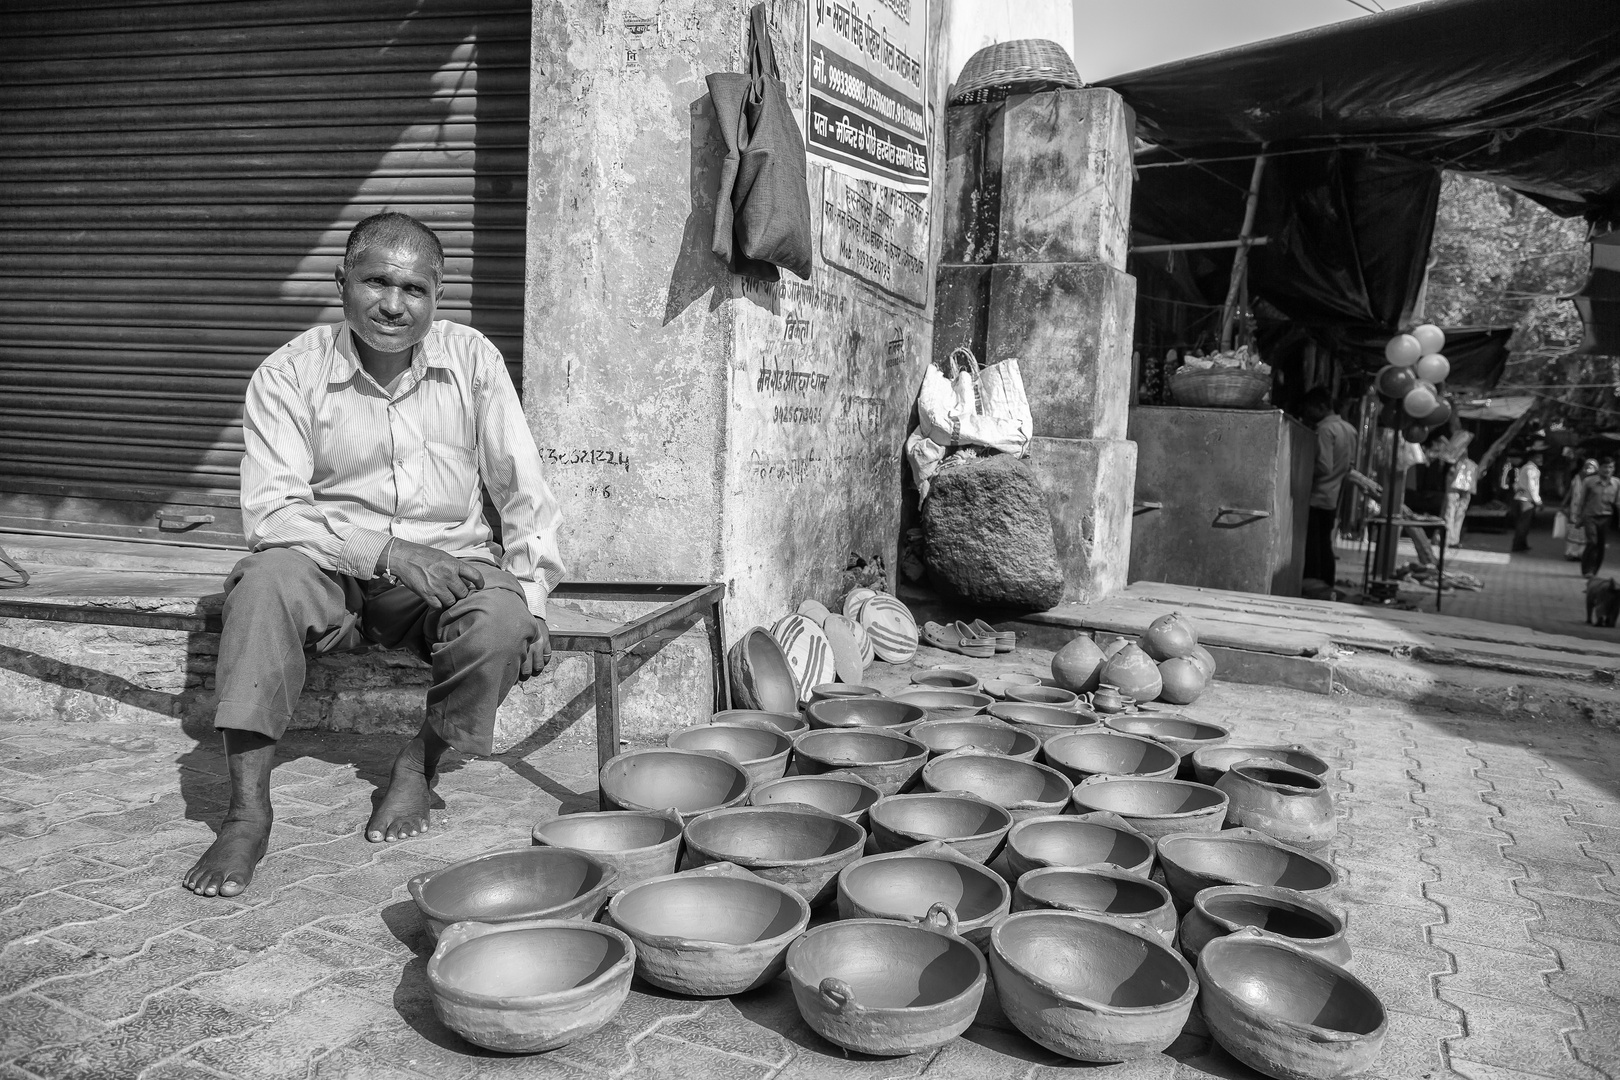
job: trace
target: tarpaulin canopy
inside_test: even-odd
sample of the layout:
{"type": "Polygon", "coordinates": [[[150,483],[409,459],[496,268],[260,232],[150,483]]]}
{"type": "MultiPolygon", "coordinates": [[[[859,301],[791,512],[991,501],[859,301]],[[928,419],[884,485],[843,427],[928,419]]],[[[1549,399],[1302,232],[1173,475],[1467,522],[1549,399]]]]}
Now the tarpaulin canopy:
{"type": "Polygon", "coordinates": [[[1536,400],[1532,395],[1510,395],[1506,396],[1462,401],[1456,405],[1456,414],[1465,420],[1486,421],[1509,421],[1516,420],[1530,409],[1536,400]]]}

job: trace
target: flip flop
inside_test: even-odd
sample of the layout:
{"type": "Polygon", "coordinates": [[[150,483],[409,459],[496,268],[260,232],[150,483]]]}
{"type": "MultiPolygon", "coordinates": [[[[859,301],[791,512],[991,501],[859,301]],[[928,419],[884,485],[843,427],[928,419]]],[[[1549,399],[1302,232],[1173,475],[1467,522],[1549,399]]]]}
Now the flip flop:
{"type": "Polygon", "coordinates": [[[963,621],[958,621],[951,625],[960,634],[964,647],[988,647],[993,655],[997,650],[998,639],[993,632],[988,636],[982,635],[968,623],[963,621]]]}
{"type": "Polygon", "coordinates": [[[969,627],[981,637],[990,637],[996,639],[996,651],[1000,653],[1011,652],[1016,648],[1016,632],[1010,631],[997,631],[991,624],[981,619],[976,619],[969,627]]]}
{"type": "Polygon", "coordinates": [[[956,627],[933,622],[926,622],[922,628],[922,640],[933,647],[974,657],[986,658],[994,655],[994,645],[971,645],[965,642],[956,627]]]}

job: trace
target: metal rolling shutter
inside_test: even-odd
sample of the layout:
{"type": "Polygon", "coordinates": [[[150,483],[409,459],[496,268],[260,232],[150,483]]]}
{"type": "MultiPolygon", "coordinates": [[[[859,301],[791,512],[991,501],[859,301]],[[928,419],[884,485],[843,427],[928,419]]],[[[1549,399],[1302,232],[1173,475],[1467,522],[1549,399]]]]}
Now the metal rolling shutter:
{"type": "Polygon", "coordinates": [[[296,0],[160,3],[149,0],[8,0],[0,6],[0,527],[240,546],[237,469],[243,449],[240,416],[247,378],[265,356],[314,322],[341,319],[332,274],[350,227],[382,208],[411,212],[438,230],[448,252],[442,317],[471,323],[495,340],[517,376],[520,369],[531,6],[497,0],[373,0],[349,4],[296,0]]]}

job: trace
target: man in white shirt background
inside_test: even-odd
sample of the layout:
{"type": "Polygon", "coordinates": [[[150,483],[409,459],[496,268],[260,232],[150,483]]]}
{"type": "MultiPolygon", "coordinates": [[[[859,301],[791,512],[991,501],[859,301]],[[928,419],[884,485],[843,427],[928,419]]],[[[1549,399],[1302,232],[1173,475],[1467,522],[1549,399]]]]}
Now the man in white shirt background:
{"type": "Polygon", "coordinates": [[[1528,534],[1534,522],[1536,513],[1542,504],[1540,469],[1544,448],[1539,444],[1530,448],[1525,462],[1515,473],[1513,497],[1516,515],[1514,536],[1511,552],[1527,552],[1531,550],[1528,541],[1528,534]]]}

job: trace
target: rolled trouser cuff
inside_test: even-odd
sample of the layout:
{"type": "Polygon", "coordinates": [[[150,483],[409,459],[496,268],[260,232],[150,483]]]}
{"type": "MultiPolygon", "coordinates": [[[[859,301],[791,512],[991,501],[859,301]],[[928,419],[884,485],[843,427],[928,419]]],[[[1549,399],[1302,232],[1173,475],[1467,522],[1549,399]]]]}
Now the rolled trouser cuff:
{"type": "Polygon", "coordinates": [[[221,700],[215,709],[214,726],[216,730],[241,730],[254,732],[279,742],[290,722],[290,715],[274,710],[267,709],[253,701],[221,700]]]}

